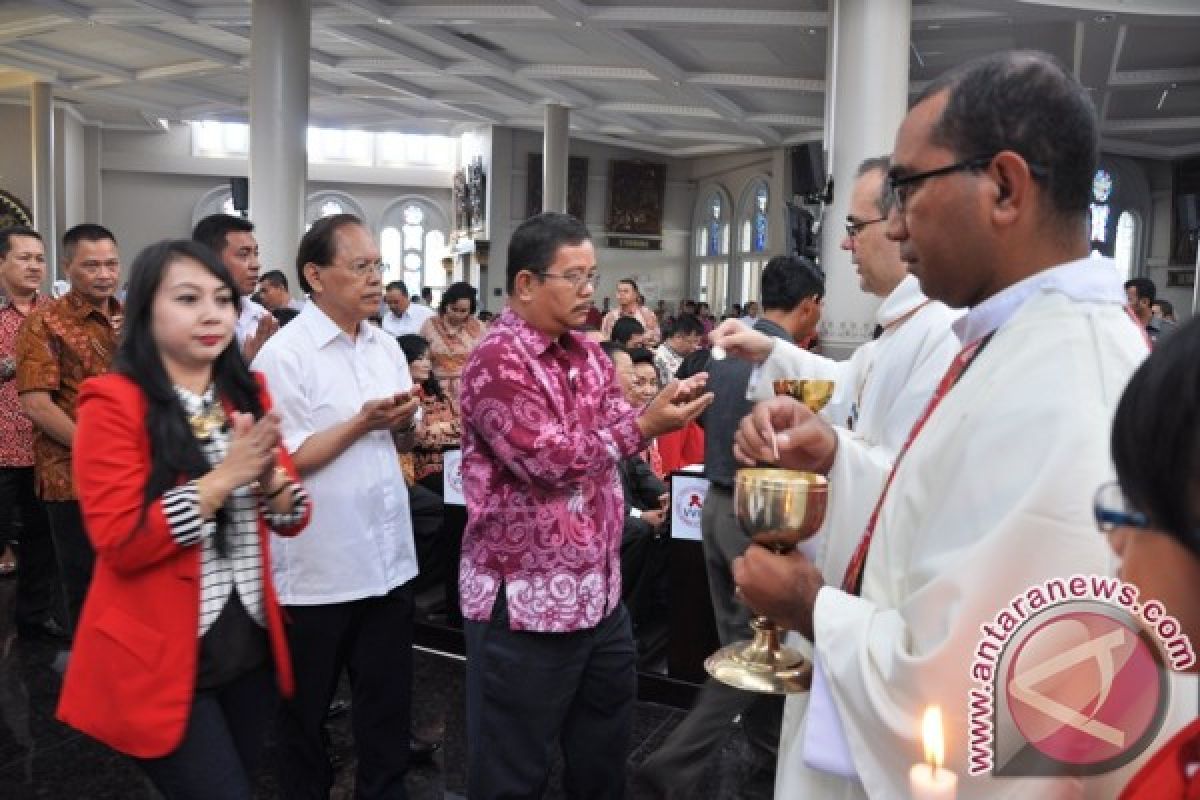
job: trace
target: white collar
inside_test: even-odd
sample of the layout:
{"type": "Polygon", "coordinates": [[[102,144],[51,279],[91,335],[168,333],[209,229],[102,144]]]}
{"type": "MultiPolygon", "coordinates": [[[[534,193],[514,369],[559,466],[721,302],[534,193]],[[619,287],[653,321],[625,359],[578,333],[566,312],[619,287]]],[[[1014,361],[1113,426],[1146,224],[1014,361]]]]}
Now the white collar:
{"type": "MultiPolygon", "coordinates": [[[[293,323],[302,322],[311,333],[317,347],[323,347],[336,339],[339,335],[349,337],[314,301],[306,302],[304,307],[293,323]]],[[[374,327],[364,320],[359,323],[355,340],[361,339],[367,342],[374,342],[374,327]]]]}
{"type": "Polygon", "coordinates": [[[876,323],[885,328],[894,322],[911,313],[929,301],[920,289],[919,282],[915,276],[907,274],[904,279],[885,297],[876,312],[876,323]]]}
{"type": "Polygon", "coordinates": [[[1061,293],[1073,301],[1120,305],[1128,303],[1114,260],[1101,256],[1089,256],[1043,270],[1020,281],[995,294],[971,309],[951,326],[963,345],[977,341],[995,331],[1015,315],[1022,305],[1036,294],[1055,292],[1061,293]]]}

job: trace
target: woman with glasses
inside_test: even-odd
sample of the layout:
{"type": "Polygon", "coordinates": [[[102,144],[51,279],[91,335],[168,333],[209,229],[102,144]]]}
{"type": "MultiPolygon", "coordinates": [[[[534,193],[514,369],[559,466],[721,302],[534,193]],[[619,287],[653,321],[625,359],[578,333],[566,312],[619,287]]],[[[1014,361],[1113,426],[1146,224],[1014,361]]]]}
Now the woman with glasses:
{"type": "MultiPolygon", "coordinates": [[[[1112,453],[1118,480],[1099,489],[1095,503],[1096,520],[1120,560],[1119,577],[1138,588],[1142,603],[1155,598],[1175,617],[1194,648],[1200,645],[1200,321],[1193,321],[1159,346],[1134,374],[1117,407],[1112,431],[1112,453]]],[[[1200,797],[1200,719],[1195,720],[1148,761],[1122,793],[1123,800],[1169,800],[1200,797]]],[[[1189,672],[1200,669],[1194,662],[1189,672]]]]}
{"type": "Polygon", "coordinates": [[[457,282],[448,286],[442,295],[438,308],[438,314],[425,322],[419,334],[429,342],[433,371],[448,396],[457,402],[461,373],[469,355],[486,332],[484,325],[474,316],[477,306],[477,290],[466,282],[457,282]]]}
{"type": "Polygon", "coordinates": [[[74,479],[88,536],[96,552],[95,571],[82,612],[57,714],[63,721],[135,759],[166,798],[251,798],[251,779],[280,692],[290,695],[294,681],[280,608],[270,574],[270,532],[293,536],[307,525],[311,507],[287,453],[280,445],[280,423],[264,385],[246,366],[234,336],[240,292],[227,269],[207,247],[191,241],[173,241],[148,247],[133,264],[123,333],[112,372],[82,384],[74,449],[74,479]]]}

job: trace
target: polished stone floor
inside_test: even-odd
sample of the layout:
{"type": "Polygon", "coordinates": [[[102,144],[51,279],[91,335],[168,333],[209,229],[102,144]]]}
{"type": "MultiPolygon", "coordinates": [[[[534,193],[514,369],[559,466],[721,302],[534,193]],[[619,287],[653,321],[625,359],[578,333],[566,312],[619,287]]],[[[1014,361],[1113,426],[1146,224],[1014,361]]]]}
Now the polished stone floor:
{"type": "MultiPolygon", "coordinates": [[[[158,796],[128,759],[54,720],[53,712],[61,678],[56,669],[56,646],[17,638],[11,621],[15,580],[0,579],[0,798],[7,800],[85,798],[92,800],[150,800],[158,796]]],[[[443,742],[433,764],[413,769],[408,780],[411,799],[460,798],[464,793],[465,753],[464,664],[458,659],[420,650],[415,655],[414,694],[414,728],[419,735],[443,742]]],[[[689,794],[689,800],[757,800],[771,797],[771,774],[756,764],[740,731],[734,727],[711,763],[702,790],[689,794]]],[[[630,761],[635,764],[652,751],[683,717],[682,710],[643,701],[637,705],[634,746],[630,761]]],[[[352,796],[353,772],[349,715],[331,721],[334,752],[344,760],[332,797],[340,799],[352,796]]],[[[260,775],[258,797],[273,799],[276,795],[270,774],[260,775]]],[[[547,798],[564,798],[557,774],[551,780],[547,798]]],[[[629,798],[644,797],[631,788],[629,798]]]]}

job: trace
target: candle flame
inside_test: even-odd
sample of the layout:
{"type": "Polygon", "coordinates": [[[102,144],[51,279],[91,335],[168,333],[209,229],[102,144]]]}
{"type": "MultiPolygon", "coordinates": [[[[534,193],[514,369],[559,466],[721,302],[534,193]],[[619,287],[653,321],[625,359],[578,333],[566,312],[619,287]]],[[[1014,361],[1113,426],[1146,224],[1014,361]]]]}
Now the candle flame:
{"type": "Polygon", "coordinates": [[[925,710],[923,720],[923,740],[925,759],[933,771],[939,769],[944,764],[945,750],[942,717],[940,707],[932,706],[925,710]]]}

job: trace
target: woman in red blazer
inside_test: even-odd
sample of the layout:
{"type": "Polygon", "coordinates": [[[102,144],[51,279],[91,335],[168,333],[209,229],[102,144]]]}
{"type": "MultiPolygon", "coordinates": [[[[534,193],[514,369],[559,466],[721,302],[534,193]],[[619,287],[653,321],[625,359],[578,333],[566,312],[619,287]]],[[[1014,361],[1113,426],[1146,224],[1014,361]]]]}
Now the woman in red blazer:
{"type": "MultiPolygon", "coordinates": [[[[1156,599],[1177,622],[1175,635],[1184,634],[1194,648],[1200,645],[1200,403],[1200,321],[1194,320],[1160,343],[1129,380],[1113,418],[1112,455],[1118,482],[1101,487],[1094,498],[1096,521],[1120,560],[1119,577],[1138,588],[1141,603],[1156,599]]],[[[1153,755],[1119,795],[1124,800],[1200,800],[1200,719],[1194,719],[1153,755]]],[[[1200,672],[1195,656],[1186,671],[1200,672]]],[[[1167,629],[1160,620],[1158,631],[1167,629]]]]}
{"type": "Polygon", "coordinates": [[[57,715],[66,723],[135,758],[167,798],[251,798],[251,776],[279,693],[291,694],[292,676],[279,608],[270,577],[269,530],[293,536],[307,524],[311,505],[280,442],[279,424],[264,385],[249,372],[234,337],[240,294],[228,271],[209,249],[186,240],[150,246],[133,264],[121,341],[112,373],[86,382],[81,391],[74,447],[74,478],[96,563],[65,678],[57,715]]]}

